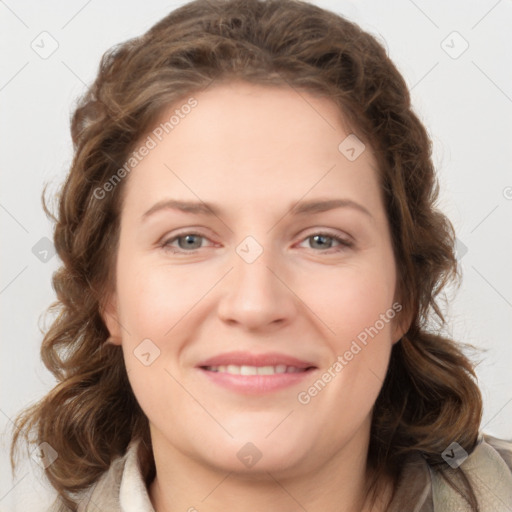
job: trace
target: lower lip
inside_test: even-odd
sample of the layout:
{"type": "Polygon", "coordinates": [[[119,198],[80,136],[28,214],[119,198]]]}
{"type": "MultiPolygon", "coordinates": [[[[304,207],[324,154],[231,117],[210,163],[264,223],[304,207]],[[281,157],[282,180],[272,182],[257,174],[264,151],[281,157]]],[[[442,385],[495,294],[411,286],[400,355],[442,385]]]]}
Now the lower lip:
{"type": "Polygon", "coordinates": [[[200,368],[200,371],[208,377],[212,382],[232,391],[248,394],[262,394],[277,391],[297,384],[302,382],[313,374],[314,369],[296,373],[287,373],[268,375],[253,375],[249,376],[241,375],[235,375],[227,373],[210,371],[200,368]]]}

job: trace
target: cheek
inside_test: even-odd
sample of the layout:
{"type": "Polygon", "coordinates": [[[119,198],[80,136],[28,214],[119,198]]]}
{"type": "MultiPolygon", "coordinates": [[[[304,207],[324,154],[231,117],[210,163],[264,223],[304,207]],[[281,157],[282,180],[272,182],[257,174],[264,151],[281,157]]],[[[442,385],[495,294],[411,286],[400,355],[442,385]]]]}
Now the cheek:
{"type": "Polygon", "coordinates": [[[328,349],[322,365],[322,372],[304,386],[297,396],[297,401],[304,407],[304,411],[317,418],[322,418],[326,436],[330,435],[334,438],[357,431],[369,415],[385,379],[392,345],[393,323],[401,306],[394,303],[394,273],[388,270],[386,274],[376,268],[367,267],[330,274],[328,281],[316,280],[316,285],[303,291],[309,298],[308,306],[321,317],[324,336],[322,343],[328,349]],[[321,292],[323,283],[328,292],[321,292]]]}
{"type": "Polygon", "coordinates": [[[384,267],[380,265],[359,265],[352,267],[347,267],[334,271],[330,269],[317,274],[314,279],[309,278],[301,284],[298,294],[310,309],[319,318],[326,329],[326,334],[331,336],[340,349],[346,346],[347,340],[355,338],[377,322],[377,329],[388,335],[391,331],[391,322],[387,321],[382,324],[381,315],[392,318],[396,315],[392,308],[394,293],[394,285],[395,275],[391,267],[384,267]]]}
{"type": "Polygon", "coordinates": [[[185,319],[186,314],[201,298],[211,286],[207,275],[204,279],[183,267],[176,267],[154,266],[143,261],[139,263],[135,259],[119,263],[118,277],[119,313],[121,321],[125,323],[126,329],[130,334],[124,333],[131,342],[137,341],[134,337],[144,337],[159,340],[166,338],[178,323],[185,319]]]}
{"type": "Polygon", "coordinates": [[[369,412],[384,382],[393,341],[393,325],[400,307],[394,303],[395,279],[393,260],[383,265],[384,259],[356,267],[346,267],[336,272],[325,273],[325,277],[318,275],[314,282],[302,288],[303,297],[308,297],[307,304],[321,319],[324,345],[327,349],[323,365],[325,372],[320,377],[320,381],[311,382],[304,388],[301,403],[309,403],[316,414],[325,409],[332,411],[333,415],[356,426],[369,412]]]}
{"type": "Polygon", "coordinates": [[[186,313],[198,292],[193,286],[180,287],[176,280],[171,281],[162,271],[156,271],[147,265],[137,265],[133,262],[126,261],[119,264],[119,301],[118,310],[120,322],[123,326],[122,345],[126,369],[131,386],[139,404],[146,416],[152,420],[165,417],[173,404],[179,403],[182,408],[185,404],[180,403],[180,389],[173,376],[181,380],[174,370],[176,360],[185,340],[181,341],[178,332],[186,323],[186,313]],[[171,338],[174,343],[167,343],[171,338]]]}

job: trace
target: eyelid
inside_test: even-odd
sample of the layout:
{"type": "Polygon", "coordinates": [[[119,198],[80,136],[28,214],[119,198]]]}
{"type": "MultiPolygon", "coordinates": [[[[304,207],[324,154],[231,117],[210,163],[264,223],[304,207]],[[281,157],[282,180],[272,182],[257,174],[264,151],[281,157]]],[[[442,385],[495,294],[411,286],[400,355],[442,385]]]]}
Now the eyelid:
{"type": "Polygon", "coordinates": [[[311,236],[318,235],[323,235],[335,238],[338,238],[342,239],[348,243],[355,243],[355,239],[348,233],[344,231],[336,230],[332,228],[312,228],[311,232],[310,230],[306,231],[306,233],[301,235],[302,240],[311,236]]]}
{"type": "Polygon", "coordinates": [[[338,244],[333,247],[328,248],[324,250],[315,250],[310,248],[311,252],[326,256],[338,254],[345,250],[351,249],[355,248],[355,241],[350,235],[344,236],[336,232],[334,233],[328,230],[317,230],[302,236],[299,245],[306,242],[310,238],[314,236],[325,236],[330,238],[338,244]]]}
{"type": "MultiPolygon", "coordinates": [[[[184,231],[176,233],[169,237],[165,236],[161,238],[157,245],[165,249],[167,248],[171,248],[170,244],[174,242],[178,239],[185,236],[190,235],[200,237],[206,240],[211,241],[210,237],[203,233],[198,230],[197,231],[193,228],[190,228],[184,231]]],[[[200,249],[189,250],[191,251],[185,251],[181,249],[177,249],[175,253],[187,253],[191,254],[200,249]]],[[[202,250],[206,247],[201,247],[202,250]]],[[[213,241],[212,247],[215,243],[213,241]]]]}

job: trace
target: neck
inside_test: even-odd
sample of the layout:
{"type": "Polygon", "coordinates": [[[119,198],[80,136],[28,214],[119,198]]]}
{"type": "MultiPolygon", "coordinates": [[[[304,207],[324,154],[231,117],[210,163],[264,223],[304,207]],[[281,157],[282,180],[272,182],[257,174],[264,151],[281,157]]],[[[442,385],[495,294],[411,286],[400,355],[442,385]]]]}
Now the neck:
{"type": "Polygon", "coordinates": [[[302,509],[311,512],[377,512],[385,510],[385,501],[389,499],[392,485],[390,479],[380,482],[382,490],[375,504],[371,507],[366,498],[369,475],[366,466],[368,443],[355,438],[348,448],[332,454],[323,464],[308,471],[298,468],[294,471],[264,470],[247,474],[211,467],[177,450],[156,433],[152,432],[153,449],[155,454],[156,477],[147,490],[156,512],[223,512],[230,509],[239,512],[252,512],[262,510],[270,512],[295,512],[302,509]]]}

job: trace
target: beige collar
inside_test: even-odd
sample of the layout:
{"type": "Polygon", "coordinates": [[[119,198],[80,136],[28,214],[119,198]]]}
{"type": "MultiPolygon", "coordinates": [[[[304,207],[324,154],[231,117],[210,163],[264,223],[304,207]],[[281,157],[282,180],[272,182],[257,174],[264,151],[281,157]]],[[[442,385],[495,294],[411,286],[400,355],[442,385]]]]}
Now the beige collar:
{"type": "MultiPolygon", "coordinates": [[[[512,512],[512,441],[505,441],[486,435],[481,435],[478,444],[471,454],[461,462],[460,466],[471,479],[480,504],[480,512],[512,512]]],[[[130,444],[124,457],[116,459],[109,469],[91,489],[87,497],[79,505],[78,512],[89,512],[106,509],[110,512],[155,512],[150,499],[141,473],[137,453],[139,440],[134,440],[130,444]]],[[[389,512],[467,512],[468,508],[462,497],[452,489],[440,475],[429,467],[423,457],[411,456],[404,468],[389,512]]]]}

